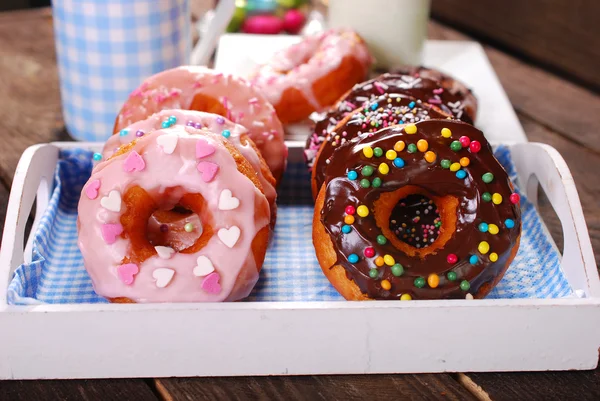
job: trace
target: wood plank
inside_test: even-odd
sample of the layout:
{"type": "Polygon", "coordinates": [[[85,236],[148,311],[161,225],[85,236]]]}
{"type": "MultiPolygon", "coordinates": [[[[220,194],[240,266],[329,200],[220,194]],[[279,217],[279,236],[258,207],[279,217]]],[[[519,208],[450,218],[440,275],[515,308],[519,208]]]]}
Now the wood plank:
{"type": "Polygon", "coordinates": [[[63,127],[57,69],[53,40],[53,31],[49,9],[3,13],[0,28],[0,93],[6,94],[3,98],[3,105],[0,109],[0,118],[3,130],[2,152],[0,152],[0,178],[5,184],[10,185],[19,157],[26,148],[32,144],[51,141],[59,138],[60,129],[63,127]]]}
{"type": "Polygon", "coordinates": [[[517,53],[542,65],[561,72],[595,88],[600,90],[600,76],[597,72],[600,61],[600,37],[598,33],[598,15],[600,15],[600,3],[596,0],[577,0],[567,1],[545,0],[506,0],[502,1],[492,0],[432,0],[432,15],[447,24],[471,33],[485,41],[497,44],[512,52],[517,53]]]}
{"type": "MultiPolygon", "coordinates": [[[[583,144],[600,153],[600,143],[597,132],[600,127],[600,96],[580,86],[560,78],[555,75],[520,60],[488,45],[484,45],[485,51],[515,109],[523,114],[578,143],[583,144]]],[[[462,40],[472,40],[469,36],[447,27],[438,22],[432,21],[429,26],[429,37],[433,39],[462,40]]]]}
{"type": "Polygon", "coordinates": [[[113,400],[117,401],[124,400],[158,400],[151,387],[143,379],[123,379],[115,380],[49,380],[27,381],[0,381],[0,401],[6,400],[15,401],[22,400],[26,401],[33,400],[39,401],[48,400],[67,400],[71,401],[82,400],[88,401],[95,400],[113,400]]]}
{"type": "Polygon", "coordinates": [[[323,400],[374,400],[397,399],[426,400],[473,400],[473,396],[448,374],[425,374],[421,375],[362,375],[340,376],[238,377],[220,378],[182,378],[156,379],[157,392],[166,400],[204,400],[227,399],[243,400],[248,399],[323,400]]]}

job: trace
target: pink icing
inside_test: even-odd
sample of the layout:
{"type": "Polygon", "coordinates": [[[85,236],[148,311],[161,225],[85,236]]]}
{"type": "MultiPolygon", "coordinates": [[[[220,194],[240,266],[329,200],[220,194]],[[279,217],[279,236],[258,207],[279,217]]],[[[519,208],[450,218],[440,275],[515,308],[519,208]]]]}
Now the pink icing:
{"type": "Polygon", "coordinates": [[[248,134],[256,144],[274,175],[279,178],[285,168],[287,157],[287,148],[284,142],[284,132],[281,122],[273,116],[274,112],[273,106],[255,89],[244,79],[225,74],[217,73],[213,70],[204,67],[194,66],[184,66],[168,70],[150,77],[129,98],[123,107],[117,119],[115,127],[116,132],[161,110],[170,109],[189,109],[196,94],[200,93],[221,101],[226,107],[228,116],[236,118],[235,122],[240,124],[248,129],[248,134]],[[266,137],[262,133],[274,131],[274,135],[266,137]],[[250,99],[257,102],[253,104],[249,103],[250,99]],[[156,99],[159,94],[161,99],[156,99]]]}
{"type": "Polygon", "coordinates": [[[306,37],[300,42],[276,53],[269,62],[259,68],[256,72],[252,81],[272,104],[278,104],[284,91],[289,88],[294,88],[302,92],[304,96],[316,110],[321,110],[329,105],[321,104],[314,94],[312,86],[315,81],[339,67],[344,57],[351,55],[359,60],[364,67],[366,73],[372,62],[372,58],[366,46],[354,31],[344,29],[339,30],[329,30],[320,34],[306,37]]]}
{"type": "MultiPolygon", "coordinates": [[[[130,142],[136,138],[136,132],[141,131],[145,133],[149,133],[155,130],[160,129],[163,122],[173,115],[176,119],[175,125],[186,125],[188,122],[200,125],[204,129],[217,134],[221,134],[224,130],[228,130],[230,134],[228,141],[233,144],[236,148],[249,162],[257,172],[259,180],[263,188],[264,193],[268,200],[273,218],[273,225],[276,212],[276,199],[277,195],[275,187],[269,179],[262,174],[261,164],[259,156],[251,145],[246,142],[242,144],[240,137],[248,133],[247,129],[226,119],[211,113],[187,110],[163,110],[142,121],[139,121],[127,127],[128,132],[126,136],[113,135],[109,138],[104,147],[102,152],[104,160],[110,158],[117,147],[130,142]],[[220,118],[219,123],[216,119],[220,118]]],[[[259,104],[258,98],[252,98],[248,102],[259,104]]]]}
{"type": "Polygon", "coordinates": [[[79,246],[96,292],[105,297],[126,297],[138,302],[194,302],[239,300],[247,296],[258,279],[257,266],[251,250],[252,240],[259,231],[269,224],[267,199],[249,179],[237,170],[237,164],[218,136],[205,132],[202,138],[215,148],[215,153],[201,160],[219,165],[218,175],[208,184],[199,178],[196,144],[199,138],[195,130],[180,125],[146,134],[135,143],[132,150],[138,152],[146,162],[145,169],[132,174],[123,174],[122,165],[128,154],[119,155],[97,164],[89,181],[102,180],[98,198],[107,196],[110,191],[117,191],[123,195],[131,186],[140,185],[165,209],[172,207],[174,200],[160,197],[169,188],[181,188],[180,193],[200,193],[206,201],[212,217],[212,226],[215,233],[197,254],[175,252],[170,259],[166,260],[154,255],[138,266],[139,273],[130,274],[134,269],[130,267],[123,268],[123,260],[130,252],[128,239],[118,236],[113,244],[107,244],[102,237],[102,227],[106,224],[118,222],[127,208],[124,203],[119,213],[102,208],[99,199],[80,198],[79,209],[79,246]],[[217,283],[222,289],[217,293],[202,290],[202,278],[194,274],[198,258],[203,255],[208,257],[220,277],[217,283]],[[236,209],[223,211],[218,208],[220,195],[225,190],[229,190],[240,202],[236,209]],[[166,154],[157,142],[157,138],[165,134],[178,136],[178,142],[173,154],[166,154]],[[174,270],[173,277],[163,289],[158,287],[153,272],[161,267],[174,270]],[[239,227],[240,234],[231,248],[222,241],[216,233],[221,229],[229,229],[239,227]]]}

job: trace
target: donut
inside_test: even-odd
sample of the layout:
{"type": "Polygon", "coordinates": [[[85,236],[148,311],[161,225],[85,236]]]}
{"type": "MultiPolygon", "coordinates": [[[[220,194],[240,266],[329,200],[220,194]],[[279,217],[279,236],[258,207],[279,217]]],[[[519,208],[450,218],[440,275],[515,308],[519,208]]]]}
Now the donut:
{"type": "Polygon", "coordinates": [[[464,83],[447,74],[435,69],[422,66],[405,66],[393,70],[393,74],[405,74],[437,81],[443,88],[451,93],[463,98],[460,104],[453,109],[453,113],[457,119],[463,120],[469,122],[468,119],[475,122],[478,106],[478,102],[471,89],[467,87],[464,83]],[[463,119],[463,112],[469,117],[467,119],[463,119]]]}
{"type": "Polygon", "coordinates": [[[104,159],[108,158],[117,151],[119,147],[149,133],[167,126],[185,126],[220,134],[226,139],[242,154],[255,170],[269,204],[271,216],[271,225],[273,229],[276,218],[276,201],[277,195],[275,186],[276,182],[265,161],[253,142],[249,139],[247,129],[240,125],[232,122],[221,116],[210,113],[188,110],[162,110],[148,118],[137,122],[123,129],[116,135],[111,136],[105,144],[102,153],[104,159]]]}
{"type": "Polygon", "coordinates": [[[258,67],[251,77],[252,83],[261,90],[268,100],[274,105],[280,120],[285,124],[293,123],[304,120],[315,110],[321,110],[331,105],[355,84],[365,79],[372,63],[372,58],[365,43],[356,32],[346,29],[329,30],[320,34],[305,37],[302,41],[276,53],[269,62],[258,67]]]}
{"type": "Polygon", "coordinates": [[[159,73],[148,78],[136,89],[132,92],[117,116],[114,128],[114,135],[133,123],[144,119],[161,110],[170,109],[198,110],[217,114],[243,126],[248,130],[248,134],[260,151],[276,179],[279,180],[285,168],[287,157],[287,148],[284,142],[284,133],[283,128],[272,106],[259,91],[254,88],[244,79],[198,66],[183,66],[159,73]]]}
{"type": "Polygon", "coordinates": [[[505,171],[496,159],[482,132],[470,125],[456,120],[437,120],[431,119],[414,124],[386,127],[372,135],[364,135],[338,149],[326,171],[327,179],[316,200],[313,224],[313,242],[321,268],[334,287],[348,300],[384,299],[391,300],[464,298],[483,298],[499,281],[518,251],[521,229],[519,199],[505,171]]]}
{"type": "Polygon", "coordinates": [[[97,293],[113,302],[178,302],[233,301],[245,298],[257,282],[266,251],[269,234],[269,207],[254,169],[239,151],[220,135],[184,126],[175,126],[151,132],[121,147],[111,158],[96,165],[89,180],[83,188],[78,207],[78,244],[87,270],[97,293]],[[155,213],[179,211],[190,217],[181,232],[152,232],[148,222],[155,213]]]}
{"type": "Polygon", "coordinates": [[[311,186],[313,197],[315,199],[325,179],[325,171],[335,150],[340,146],[364,133],[371,133],[390,125],[413,123],[432,118],[441,119],[451,119],[452,116],[435,107],[422,102],[417,99],[394,93],[385,93],[375,99],[364,103],[359,109],[355,110],[338,123],[337,127],[330,133],[320,147],[311,172],[311,186]]]}
{"type": "Polygon", "coordinates": [[[462,113],[464,99],[462,95],[453,93],[444,89],[437,81],[421,77],[415,77],[411,75],[393,74],[388,73],[356,85],[337,102],[334,108],[325,113],[315,113],[311,118],[314,122],[312,133],[307,139],[305,147],[305,158],[308,165],[311,169],[315,158],[322,143],[326,140],[327,136],[343,118],[365,102],[372,101],[386,93],[393,93],[415,98],[457,118],[460,114],[462,120],[472,124],[473,120],[466,113],[462,113]]]}

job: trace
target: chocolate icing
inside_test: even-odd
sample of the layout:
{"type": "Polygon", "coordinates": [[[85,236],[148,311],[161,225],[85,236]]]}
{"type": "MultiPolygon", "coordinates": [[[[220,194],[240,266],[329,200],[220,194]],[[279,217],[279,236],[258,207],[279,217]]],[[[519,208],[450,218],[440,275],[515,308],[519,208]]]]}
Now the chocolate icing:
{"type": "MultiPolygon", "coordinates": [[[[367,101],[371,101],[386,93],[400,94],[406,97],[411,97],[437,107],[446,113],[471,124],[473,123],[473,117],[463,111],[465,107],[465,98],[461,92],[453,92],[445,89],[436,80],[423,77],[416,77],[411,74],[392,74],[388,73],[356,85],[337,104],[333,109],[326,113],[315,113],[311,118],[315,123],[312,135],[310,135],[305,146],[305,154],[308,166],[312,167],[317,148],[325,139],[328,133],[332,131],[340,120],[367,101]]],[[[474,102],[476,99],[471,95],[474,102]]]]}
{"type": "Polygon", "coordinates": [[[346,116],[347,121],[337,129],[331,131],[322,144],[314,164],[312,174],[316,191],[317,193],[325,179],[325,170],[335,149],[339,146],[363,133],[376,131],[381,127],[398,124],[413,123],[432,118],[442,119],[451,118],[451,114],[446,113],[419,100],[402,94],[392,93],[386,93],[362,104],[361,108],[346,116]],[[384,114],[386,118],[372,118],[372,108],[375,104],[378,117],[384,114]],[[367,123],[372,120],[377,120],[375,126],[367,123]],[[390,111],[392,112],[391,116],[386,115],[390,111]]]}
{"type": "Polygon", "coordinates": [[[321,221],[333,244],[337,257],[337,262],[365,294],[374,299],[397,299],[407,292],[414,299],[464,298],[467,293],[477,294],[484,284],[491,285],[504,270],[521,233],[520,208],[509,200],[512,186],[505,171],[493,155],[492,150],[481,131],[465,123],[447,120],[428,120],[416,124],[416,134],[407,134],[404,127],[397,126],[385,128],[372,135],[364,134],[336,150],[326,171],[327,183],[324,203],[321,212],[321,221]],[[442,248],[421,258],[411,257],[395,248],[389,239],[383,246],[375,240],[382,232],[375,222],[373,205],[382,193],[394,191],[407,185],[415,185],[433,196],[451,195],[459,200],[455,231],[442,248]],[[403,140],[406,144],[416,144],[419,139],[427,139],[431,151],[438,155],[434,163],[427,162],[422,152],[409,153],[406,148],[397,155],[405,161],[404,167],[398,168],[384,156],[368,158],[361,151],[366,145],[382,148],[384,152],[393,148],[397,141],[403,140]],[[356,215],[349,234],[343,234],[345,207],[365,205],[371,210],[367,217],[356,215]],[[367,165],[374,167],[376,172],[369,179],[379,177],[383,181],[380,187],[362,188],[359,184],[362,168],[367,165]],[[469,157],[470,165],[460,168],[468,174],[464,179],[457,178],[456,173],[441,167],[443,158],[457,163],[461,157],[469,157]],[[388,254],[405,268],[401,277],[393,276],[390,266],[376,267],[375,258],[388,254]],[[449,144],[462,136],[481,142],[481,150],[473,154],[468,147],[452,151],[449,144]],[[414,280],[419,277],[426,279],[432,273],[439,275],[439,286],[418,288],[414,284],[414,280]],[[501,194],[504,200],[498,205],[481,199],[484,192],[501,194]],[[482,222],[498,225],[499,233],[479,232],[478,225],[482,222]],[[478,252],[478,243],[486,240],[491,248],[486,255],[478,252]],[[391,168],[385,176],[376,170],[384,161],[391,168]],[[485,184],[481,176],[489,172],[494,175],[493,182],[485,184]],[[440,133],[443,127],[452,130],[452,138],[443,138],[440,133]],[[366,257],[363,253],[366,247],[374,247],[375,257],[366,257]],[[458,263],[448,263],[447,257],[450,252],[458,256],[458,263]],[[351,169],[359,174],[358,180],[351,180],[346,176],[351,169]],[[369,277],[369,269],[378,268],[379,276],[375,279],[369,277]],[[384,290],[381,285],[383,278],[391,282],[391,290],[384,290]],[[470,289],[466,292],[459,287],[463,280],[470,282],[470,289]],[[457,274],[456,281],[449,281],[445,275],[451,271],[457,274]],[[347,259],[352,253],[359,256],[358,263],[352,263],[347,259]],[[508,229],[504,223],[507,218],[515,222],[514,228],[508,229]],[[492,263],[489,257],[492,252],[497,253],[499,259],[492,263]],[[468,260],[472,254],[479,258],[474,266],[468,260]]]}

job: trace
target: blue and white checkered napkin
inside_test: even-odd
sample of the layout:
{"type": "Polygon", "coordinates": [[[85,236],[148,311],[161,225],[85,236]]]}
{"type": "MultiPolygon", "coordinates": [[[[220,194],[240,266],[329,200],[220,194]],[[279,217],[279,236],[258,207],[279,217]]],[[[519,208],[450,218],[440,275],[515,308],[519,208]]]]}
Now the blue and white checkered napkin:
{"type": "Polygon", "coordinates": [[[69,133],[76,139],[88,141],[105,141],[111,135],[116,114],[130,93],[146,78],[161,71],[188,63],[191,43],[189,0],[53,0],[53,19],[64,119],[69,133]]]}
{"type": "MultiPolygon", "coordinates": [[[[76,218],[79,195],[91,172],[91,152],[78,149],[62,150],[55,178],[55,188],[49,205],[35,234],[32,262],[18,267],[9,286],[8,295],[8,304],[65,303],[98,303],[107,301],[94,293],[90,279],[83,267],[82,258],[77,246],[76,218]]],[[[280,191],[278,217],[274,238],[267,254],[259,282],[248,299],[252,301],[310,301],[343,300],[323,275],[316,258],[312,244],[312,203],[309,177],[303,164],[293,164],[288,167],[280,191]]],[[[560,255],[547,237],[539,216],[532,204],[521,194],[523,230],[519,252],[502,280],[487,298],[554,298],[572,296],[572,291],[560,267],[560,255]]],[[[516,177],[508,148],[500,146],[495,155],[505,167],[512,179],[516,177]]]]}

